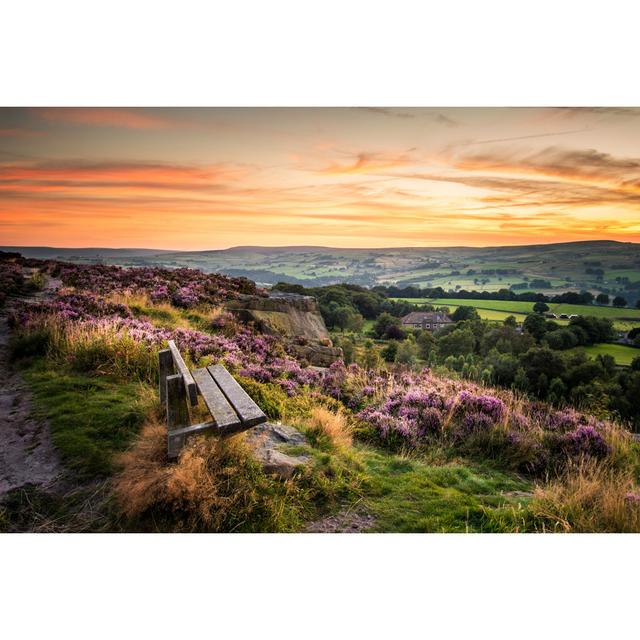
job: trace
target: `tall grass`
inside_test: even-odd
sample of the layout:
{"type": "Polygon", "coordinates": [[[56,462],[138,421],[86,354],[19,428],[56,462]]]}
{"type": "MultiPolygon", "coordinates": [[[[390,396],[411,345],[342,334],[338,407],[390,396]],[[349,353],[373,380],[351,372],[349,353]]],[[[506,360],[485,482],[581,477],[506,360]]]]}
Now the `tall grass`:
{"type": "Polygon", "coordinates": [[[166,426],[150,422],[143,429],[133,448],[119,457],[121,470],[114,479],[115,494],[121,509],[136,529],[195,531],[290,531],[299,527],[302,521],[299,502],[288,497],[296,490],[290,481],[282,482],[265,475],[245,445],[242,435],[229,438],[194,438],[183,450],[176,464],[168,465],[166,457],[166,426]]]}
{"type": "Polygon", "coordinates": [[[340,411],[334,412],[323,406],[317,406],[312,409],[305,430],[308,436],[319,446],[323,448],[338,449],[348,449],[352,444],[353,436],[351,427],[344,413],[340,411]]]}
{"type": "Polygon", "coordinates": [[[131,337],[125,330],[117,330],[107,324],[101,325],[84,325],[80,323],[67,323],[54,316],[43,319],[37,326],[25,328],[14,336],[11,345],[11,354],[13,359],[45,355],[76,372],[112,376],[122,380],[136,380],[156,384],[158,372],[157,351],[144,343],[131,337]]]}
{"type": "Polygon", "coordinates": [[[627,532],[640,533],[640,491],[631,473],[613,469],[611,465],[593,460],[582,460],[567,468],[562,476],[545,484],[536,487],[530,509],[537,522],[537,528],[547,531],[576,532],[627,532]]]}

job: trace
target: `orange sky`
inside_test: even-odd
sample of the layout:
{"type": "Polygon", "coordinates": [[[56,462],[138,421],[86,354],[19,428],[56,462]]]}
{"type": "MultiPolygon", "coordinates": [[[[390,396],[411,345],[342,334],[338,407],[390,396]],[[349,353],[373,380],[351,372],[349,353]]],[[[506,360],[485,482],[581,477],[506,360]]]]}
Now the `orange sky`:
{"type": "Polygon", "coordinates": [[[640,241],[640,109],[578,108],[458,109],[146,109],[0,109],[0,245],[26,245],[211,249],[242,245],[322,245],[342,247],[501,245],[596,239],[640,241]]]}

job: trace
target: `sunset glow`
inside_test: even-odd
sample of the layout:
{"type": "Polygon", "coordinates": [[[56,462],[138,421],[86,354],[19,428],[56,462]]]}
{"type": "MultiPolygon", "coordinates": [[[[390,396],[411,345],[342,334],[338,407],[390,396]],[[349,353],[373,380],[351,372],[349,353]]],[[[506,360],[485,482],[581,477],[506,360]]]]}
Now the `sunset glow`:
{"type": "Polygon", "coordinates": [[[326,109],[7,109],[0,109],[0,245],[85,247],[140,247],[194,250],[223,248],[240,245],[322,245],[338,247],[475,246],[545,243],[596,238],[640,242],[640,109],[579,108],[457,109],[354,108],[326,109]]]}

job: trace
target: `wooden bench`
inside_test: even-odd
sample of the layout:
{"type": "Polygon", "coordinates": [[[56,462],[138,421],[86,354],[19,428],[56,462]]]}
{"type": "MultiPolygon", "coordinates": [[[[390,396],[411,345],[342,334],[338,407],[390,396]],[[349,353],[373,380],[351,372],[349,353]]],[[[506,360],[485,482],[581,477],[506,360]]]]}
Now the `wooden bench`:
{"type": "Polygon", "coordinates": [[[169,348],[159,352],[160,389],[160,400],[166,406],[168,442],[168,456],[171,460],[177,457],[188,436],[206,432],[212,432],[224,435],[240,432],[267,421],[267,417],[258,406],[246,393],[223,365],[215,365],[190,371],[174,342],[170,340],[168,344],[169,348]],[[203,423],[191,424],[189,407],[198,405],[198,395],[201,395],[213,419],[203,423]]]}

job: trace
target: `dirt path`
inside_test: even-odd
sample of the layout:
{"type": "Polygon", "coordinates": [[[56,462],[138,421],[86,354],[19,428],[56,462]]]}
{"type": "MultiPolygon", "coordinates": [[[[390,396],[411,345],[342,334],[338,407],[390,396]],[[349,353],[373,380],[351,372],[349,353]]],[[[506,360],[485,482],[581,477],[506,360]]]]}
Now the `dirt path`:
{"type": "MultiPolygon", "coordinates": [[[[6,308],[0,311],[0,500],[8,491],[30,484],[45,487],[53,483],[60,475],[62,471],[58,457],[52,443],[48,424],[43,420],[33,417],[33,398],[30,390],[20,375],[10,367],[8,348],[10,332],[7,322],[7,314],[11,307],[11,299],[6,308]]],[[[43,292],[31,297],[34,300],[50,294],[51,290],[56,288],[57,282],[51,281],[43,292]]]]}

